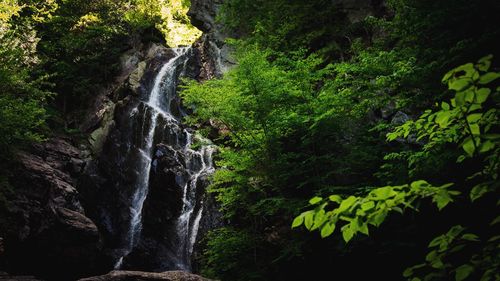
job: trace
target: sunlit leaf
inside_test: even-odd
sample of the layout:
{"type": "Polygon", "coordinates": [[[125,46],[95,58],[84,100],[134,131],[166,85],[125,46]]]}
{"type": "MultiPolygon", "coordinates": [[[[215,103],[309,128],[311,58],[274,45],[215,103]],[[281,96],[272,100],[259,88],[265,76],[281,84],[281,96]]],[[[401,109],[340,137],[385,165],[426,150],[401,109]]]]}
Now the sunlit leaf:
{"type": "Polygon", "coordinates": [[[304,217],[302,214],[298,216],[293,220],[292,224],[292,228],[295,228],[299,226],[303,223],[304,219],[304,217]]]}
{"type": "Polygon", "coordinates": [[[317,197],[317,196],[309,200],[309,204],[314,205],[322,201],[323,199],[321,197],[317,197]]]}
{"type": "Polygon", "coordinates": [[[499,78],[500,78],[500,73],[490,72],[488,72],[480,77],[479,83],[482,84],[487,84],[499,78]]]}
{"type": "Polygon", "coordinates": [[[478,121],[482,116],[482,113],[473,113],[475,114],[471,114],[467,116],[467,121],[470,123],[474,123],[478,121]]]}
{"type": "Polygon", "coordinates": [[[341,228],[343,238],[346,243],[350,241],[353,238],[354,234],[354,233],[350,227],[350,224],[343,226],[342,229],[341,228]]]}
{"type": "Polygon", "coordinates": [[[476,91],[475,100],[476,98],[475,102],[480,104],[485,102],[490,94],[491,92],[492,91],[488,88],[481,88],[476,91]]]}
{"type": "Polygon", "coordinates": [[[335,229],[335,224],[327,222],[321,229],[321,231],[320,233],[322,238],[324,238],[331,235],[334,231],[335,229]]]}
{"type": "Polygon", "coordinates": [[[468,137],[464,142],[462,145],[462,147],[467,154],[471,157],[473,156],[475,150],[475,146],[474,142],[471,137],[468,137]]]}
{"type": "Polygon", "coordinates": [[[341,203],[342,201],[342,197],[338,195],[331,195],[328,197],[330,201],[338,203],[341,203]]]}
{"type": "Polygon", "coordinates": [[[451,80],[448,82],[448,85],[449,89],[457,91],[460,91],[467,87],[469,84],[470,86],[470,79],[468,78],[461,78],[457,79],[451,80]]]}
{"type": "Polygon", "coordinates": [[[370,201],[366,202],[361,205],[361,209],[365,211],[372,209],[374,206],[375,208],[375,203],[373,201],[370,201]]]}
{"type": "Polygon", "coordinates": [[[344,211],[348,209],[356,202],[357,198],[354,196],[349,196],[348,198],[342,201],[340,205],[335,211],[338,213],[344,212],[344,211]]]}
{"type": "Polygon", "coordinates": [[[304,222],[305,225],[308,230],[310,230],[313,224],[314,220],[313,221],[314,213],[313,211],[309,211],[305,213],[304,222]]]}

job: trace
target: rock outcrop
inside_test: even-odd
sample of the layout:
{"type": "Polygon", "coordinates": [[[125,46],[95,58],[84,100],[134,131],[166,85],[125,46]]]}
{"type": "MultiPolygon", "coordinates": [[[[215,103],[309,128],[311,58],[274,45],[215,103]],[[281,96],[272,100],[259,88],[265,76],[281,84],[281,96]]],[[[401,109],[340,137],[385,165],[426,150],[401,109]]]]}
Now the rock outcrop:
{"type": "MultiPolygon", "coordinates": [[[[174,50],[156,45],[151,45],[123,59],[125,73],[120,76],[121,80],[112,92],[96,100],[101,104],[92,111],[97,112],[87,123],[86,127],[90,129],[89,147],[91,151],[80,186],[83,197],[83,203],[91,218],[96,222],[103,237],[105,251],[107,258],[106,264],[110,267],[119,262],[124,268],[157,271],[177,268],[176,253],[172,252],[175,236],[175,225],[183,206],[183,189],[192,175],[186,165],[189,155],[184,155],[190,129],[180,122],[185,114],[179,97],[174,93],[168,103],[168,109],[175,121],[158,116],[153,133],[153,148],[154,156],[144,158],[145,137],[150,129],[152,112],[147,102],[157,74],[162,66],[174,57],[174,50]],[[141,218],[142,226],[141,237],[132,238],[130,234],[131,222],[135,213],[131,211],[131,205],[135,197],[138,184],[144,175],[145,161],[152,161],[148,194],[144,202],[141,218]]],[[[191,49],[186,55],[186,60],[173,69],[174,80],[179,76],[200,79],[200,53],[195,49],[191,49]]]]}
{"type": "Polygon", "coordinates": [[[135,271],[113,271],[105,275],[93,277],[85,278],[77,281],[212,281],[210,280],[197,275],[181,271],[169,271],[160,273],[156,273],[135,271]]]}
{"type": "Polygon", "coordinates": [[[238,34],[234,34],[224,29],[222,25],[216,21],[216,17],[223,0],[192,0],[190,8],[188,12],[192,24],[199,29],[203,31],[203,35],[192,45],[198,50],[200,55],[199,60],[201,69],[199,76],[199,80],[206,80],[221,76],[225,72],[233,66],[235,62],[231,55],[232,50],[225,42],[226,38],[230,37],[234,38],[238,37],[238,34]]]}
{"type": "Polygon", "coordinates": [[[11,272],[36,274],[54,280],[67,280],[93,272],[100,272],[99,257],[100,238],[97,227],[86,215],[80,203],[75,178],[81,171],[84,163],[80,156],[79,150],[66,139],[60,138],[54,138],[44,143],[35,145],[29,152],[22,152],[18,154],[19,163],[13,169],[9,181],[12,186],[12,192],[7,193],[7,204],[0,211],[2,220],[0,234],[3,238],[3,252],[0,257],[1,266],[11,272]]]}

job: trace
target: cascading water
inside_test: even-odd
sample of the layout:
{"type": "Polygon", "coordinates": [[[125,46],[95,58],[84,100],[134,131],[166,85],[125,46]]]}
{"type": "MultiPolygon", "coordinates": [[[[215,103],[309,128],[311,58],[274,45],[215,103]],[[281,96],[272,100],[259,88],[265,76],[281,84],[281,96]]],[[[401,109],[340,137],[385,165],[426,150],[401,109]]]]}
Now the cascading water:
{"type": "Polygon", "coordinates": [[[181,158],[186,171],[186,176],[178,181],[183,183],[182,198],[182,211],[173,226],[174,234],[170,242],[171,246],[169,258],[170,259],[168,269],[191,270],[190,258],[196,238],[203,208],[196,205],[201,203],[197,196],[196,188],[200,177],[213,172],[212,155],[214,148],[210,145],[205,145],[197,150],[190,149],[193,143],[192,134],[189,130],[183,127],[181,123],[183,112],[179,105],[174,102],[176,98],[176,89],[178,77],[184,74],[190,53],[190,48],[178,48],[173,50],[175,56],[162,66],[155,78],[153,86],[147,101],[143,101],[130,111],[130,118],[140,118],[140,134],[143,139],[139,141],[135,148],[138,152],[138,160],[136,183],[134,187],[134,192],[130,201],[130,221],[126,239],[127,243],[115,265],[115,269],[121,268],[125,257],[131,253],[140,239],[142,226],[143,207],[148,194],[151,173],[154,160],[155,146],[159,141],[171,148],[175,155],[182,154],[181,158]],[[172,112],[173,107],[176,112],[172,112]],[[159,140],[158,135],[162,136],[159,140]]]}

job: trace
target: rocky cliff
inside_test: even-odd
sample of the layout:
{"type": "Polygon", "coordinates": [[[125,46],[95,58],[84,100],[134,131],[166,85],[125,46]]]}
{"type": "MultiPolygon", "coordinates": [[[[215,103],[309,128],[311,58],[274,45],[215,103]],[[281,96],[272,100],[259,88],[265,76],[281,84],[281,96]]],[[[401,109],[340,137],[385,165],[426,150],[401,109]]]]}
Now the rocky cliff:
{"type": "Polygon", "coordinates": [[[80,151],[72,145],[70,139],[54,138],[42,144],[35,145],[28,151],[18,153],[19,162],[12,170],[10,181],[13,190],[7,193],[7,205],[0,210],[1,224],[2,228],[0,233],[3,237],[3,246],[0,252],[0,266],[13,273],[34,274],[55,280],[70,280],[76,276],[82,276],[89,272],[98,272],[103,270],[99,262],[101,242],[98,230],[93,221],[87,217],[80,201],[80,195],[76,188],[76,176],[82,172],[84,162],[80,151]]]}
{"type": "MultiPolygon", "coordinates": [[[[117,265],[117,259],[123,255],[123,245],[129,244],[125,234],[131,219],[130,200],[134,192],[134,183],[140,173],[137,155],[129,153],[130,149],[142,141],[137,128],[151,125],[130,117],[135,108],[144,108],[139,105],[150,92],[156,74],[174,55],[173,50],[158,44],[135,43],[122,57],[119,74],[104,88],[97,93],[80,124],[80,131],[89,137],[84,141],[69,136],[52,137],[47,141],[18,154],[18,163],[12,168],[9,180],[11,184],[5,198],[7,203],[0,207],[0,269],[15,274],[32,274],[48,280],[74,280],[81,277],[106,273],[117,265]]],[[[168,123],[160,123],[167,130],[155,133],[149,195],[144,201],[141,237],[129,257],[125,258],[121,267],[154,271],[160,271],[173,267],[163,262],[168,258],[174,224],[183,207],[182,178],[188,180],[192,176],[186,161],[191,155],[180,153],[172,142],[178,142],[179,147],[187,142],[185,132],[195,132],[186,126],[168,128],[168,123]]],[[[193,1],[189,15],[195,25],[206,33],[194,45],[188,58],[177,75],[199,80],[204,80],[219,76],[232,64],[221,27],[214,20],[220,1],[193,1]]],[[[199,235],[195,242],[194,256],[200,256],[199,240],[212,228],[221,224],[221,219],[213,198],[205,193],[204,189],[208,184],[208,175],[202,174],[196,176],[195,189],[196,205],[192,212],[199,215],[199,235]]],[[[114,273],[97,280],[205,280],[200,278],[176,277],[172,279],[170,274],[159,275],[114,273]]],[[[180,99],[176,97],[170,103],[171,114],[180,119],[185,115],[180,99]]],[[[191,165],[200,166],[201,160],[194,160],[191,165]]]]}

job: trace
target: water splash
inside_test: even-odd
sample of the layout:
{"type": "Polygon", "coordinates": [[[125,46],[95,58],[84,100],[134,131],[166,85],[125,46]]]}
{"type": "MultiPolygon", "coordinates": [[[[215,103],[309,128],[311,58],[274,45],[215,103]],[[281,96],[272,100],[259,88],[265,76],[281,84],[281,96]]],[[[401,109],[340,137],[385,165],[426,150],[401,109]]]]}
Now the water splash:
{"type": "Polygon", "coordinates": [[[148,100],[142,102],[130,112],[130,117],[133,118],[140,113],[143,107],[141,134],[143,138],[138,148],[139,154],[139,174],[131,201],[130,210],[130,222],[127,237],[128,244],[120,258],[116,262],[115,269],[121,268],[125,257],[129,254],[136,245],[141,234],[142,222],[142,209],[148,194],[150,176],[156,136],[159,130],[175,136],[173,145],[178,146],[186,156],[184,163],[189,175],[183,190],[183,196],[182,201],[183,205],[181,214],[175,224],[176,233],[173,242],[174,262],[176,269],[191,270],[190,258],[196,238],[202,213],[202,206],[198,207],[196,217],[191,217],[196,207],[196,188],[200,177],[213,172],[212,155],[214,148],[210,146],[204,146],[198,151],[191,149],[192,141],[192,135],[171,112],[172,102],[177,98],[176,89],[178,74],[177,68],[181,67],[180,76],[185,73],[189,56],[190,48],[178,48],[172,49],[175,56],[162,66],[155,78],[148,100]],[[185,142],[181,147],[179,134],[185,135],[185,142]],[[159,127],[160,119],[167,124],[159,127]]]}

